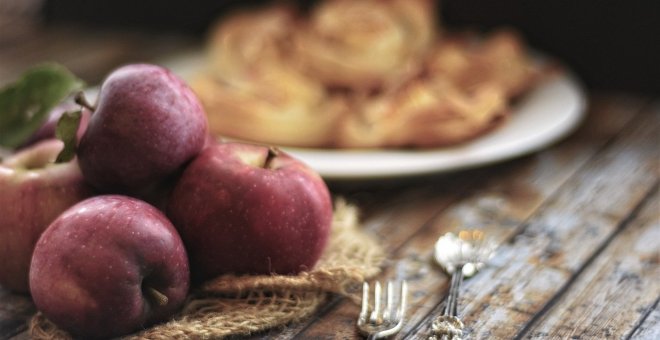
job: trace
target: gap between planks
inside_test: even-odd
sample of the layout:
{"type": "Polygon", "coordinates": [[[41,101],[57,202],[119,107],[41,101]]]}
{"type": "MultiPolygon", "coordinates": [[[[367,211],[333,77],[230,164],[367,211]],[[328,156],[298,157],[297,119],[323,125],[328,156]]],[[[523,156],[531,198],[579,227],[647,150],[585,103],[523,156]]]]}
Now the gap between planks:
{"type": "Polygon", "coordinates": [[[632,340],[630,339],[641,340],[655,340],[660,339],[660,309],[659,307],[660,297],[658,297],[655,302],[651,310],[649,310],[626,338],[626,340],[632,340]]]}

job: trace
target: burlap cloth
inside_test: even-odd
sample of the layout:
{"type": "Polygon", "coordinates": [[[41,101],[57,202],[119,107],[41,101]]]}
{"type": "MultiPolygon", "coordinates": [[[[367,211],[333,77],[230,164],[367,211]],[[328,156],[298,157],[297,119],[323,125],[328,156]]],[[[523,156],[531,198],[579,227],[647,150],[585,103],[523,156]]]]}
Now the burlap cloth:
{"type": "MultiPolygon", "coordinates": [[[[356,207],[347,204],[341,199],[336,202],[331,238],[327,248],[315,269],[295,276],[272,275],[268,276],[222,276],[207,282],[193,289],[181,312],[166,323],[160,324],[125,337],[125,339],[214,339],[234,335],[245,335],[302,320],[314,312],[333,293],[356,297],[350,291],[360,286],[361,282],[379,273],[385,256],[382,248],[376,240],[359,229],[358,211],[356,207]]],[[[71,339],[70,335],[60,329],[38,312],[30,321],[29,330],[31,337],[35,339],[71,339]]]]}

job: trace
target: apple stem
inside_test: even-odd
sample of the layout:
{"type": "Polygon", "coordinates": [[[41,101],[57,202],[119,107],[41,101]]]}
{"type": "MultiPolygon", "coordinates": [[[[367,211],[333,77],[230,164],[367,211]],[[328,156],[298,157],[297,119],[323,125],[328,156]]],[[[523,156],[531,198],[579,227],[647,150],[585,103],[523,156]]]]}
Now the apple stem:
{"type": "Polygon", "coordinates": [[[78,91],[80,92],[77,92],[74,98],[75,103],[76,103],[81,106],[88,109],[93,112],[96,110],[96,107],[90,104],[86,98],[83,91],[78,91]]]}
{"type": "Polygon", "coordinates": [[[152,300],[156,302],[159,306],[163,306],[167,305],[168,301],[168,297],[159,291],[152,287],[146,287],[146,292],[152,300]]]}
{"type": "Polygon", "coordinates": [[[279,155],[280,151],[278,148],[271,146],[268,150],[268,154],[264,163],[264,166],[262,166],[266,169],[268,169],[271,167],[271,163],[273,159],[279,155]]]}

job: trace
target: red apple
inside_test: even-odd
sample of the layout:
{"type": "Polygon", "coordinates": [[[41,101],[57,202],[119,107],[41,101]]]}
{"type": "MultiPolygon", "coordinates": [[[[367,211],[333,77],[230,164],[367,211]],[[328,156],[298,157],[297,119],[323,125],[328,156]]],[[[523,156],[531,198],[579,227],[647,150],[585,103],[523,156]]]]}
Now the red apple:
{"type": "Polygon", "coordinates": [[[138,196],[172,175],[201,151],[208,134],[208,125],[205,113],[199,101],[190,88],[180,79],[166,69],[155,65],[135,64],[121,67],[113,71],[102,84],[98,99],[98,104],[91,117],[86,131],[81,140],[77,153],[82,171],[85,177],[93,186],[106,193],[124,193],[138,196]]]}
{"type": "Polygon", "coordinates": [[[75,159],[67,163],[55,164],[53,162],[63,147],[62,141],[54,140],[46,140],[27,148],[5,159],[0,165],[0,285],[18,292],[29,292],[28,277],[30,261],[34,246],[41,234],[59,214],[76,203],[90,196],[92,191],[85,182],[75,159]]]}
{"type": "Polygon", "coordinates": [[[35,247],[30,270],[30,288],[35,305],[49,320],[78,337],[114,337],[130,333],[170,317],[183,303],[189,288],[189,266],[184,246],[174,227],[162,212],[142,201],[125,196],[108,195],[90,198],[73,206],[57,218],[41,236],[35,247]]]}
{"type": "Polygon", "coordinates": [[[315,265],[326,245],[329,235],[332,218],[332,207],[329,191],[320,176],[301,162],[285,153],[267,147],[235,143],[210,145],[187,167],[171,195],[167,212],[186,244],[191,261],[191,269],[194,280],[204,280],[225,273],[248,274],[291,274],[310,269],[315,265]]]}

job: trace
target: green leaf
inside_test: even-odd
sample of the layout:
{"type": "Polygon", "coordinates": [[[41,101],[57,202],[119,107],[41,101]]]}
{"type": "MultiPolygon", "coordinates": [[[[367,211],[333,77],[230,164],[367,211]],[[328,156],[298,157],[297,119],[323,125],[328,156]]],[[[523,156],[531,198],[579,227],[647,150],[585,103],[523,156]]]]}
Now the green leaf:
{"type": "Polygon", "coordinates": [[[46,120],[51,110],[73,92],[79,90],[84,86],[83,82],[64,67],[53,63],[49,63],[36,66],[26,72],[15,82],[0,89],[0,145],[11,148],[19,146],[33,134],[46,120]]]}
{"type": "Polygon", "coordinates": [[[58,120],[55,133],[57,138],[64,142],[64,149],[57,155],[56,163],[68,162],[74,158],[76,153],[77,137],[77,133],[82,115],[82,110],[63,113],[59,120],[58,120]]]}

